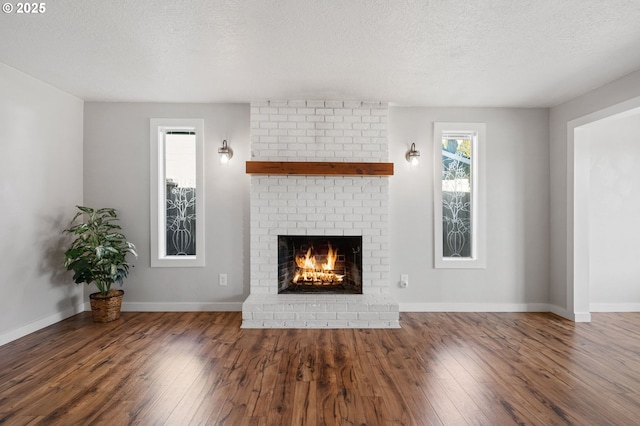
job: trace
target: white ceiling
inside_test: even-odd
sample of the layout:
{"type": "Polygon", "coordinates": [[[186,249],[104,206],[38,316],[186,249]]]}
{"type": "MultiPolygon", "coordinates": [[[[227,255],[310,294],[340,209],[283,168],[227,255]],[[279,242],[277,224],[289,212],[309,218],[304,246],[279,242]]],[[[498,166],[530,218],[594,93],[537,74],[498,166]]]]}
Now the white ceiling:
{"type": "Polygon", "coordinates": [[[219,0],[44,0],[47,10],[41,15],[0,14],[0,61],[76,96],[89,101],[220,102],[245,102],[262,99],[301,99],[380,100],[399,105],[452,106],[506,106],[533,107],[554,105],[618,78],[640,68],[640,0],[219,0]]]}

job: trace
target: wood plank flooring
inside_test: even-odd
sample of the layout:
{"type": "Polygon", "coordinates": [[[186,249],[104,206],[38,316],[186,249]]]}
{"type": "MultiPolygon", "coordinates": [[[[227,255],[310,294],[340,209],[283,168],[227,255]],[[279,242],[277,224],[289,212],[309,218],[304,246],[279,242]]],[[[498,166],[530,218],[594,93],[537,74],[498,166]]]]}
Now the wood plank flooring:
{"type": "Polygon", "coordinates": [[[83,313],[0,347],[0,424],[13,425],[468,425],[568,425],[640,425],[640,313],[593,314],[593,322],[576,324],[547,313],[401,313],[401,329],[282,330],[240,330],[241,313],[124,313],[119,321],[106,324],[93,324],[89,313],[83,313]]]}

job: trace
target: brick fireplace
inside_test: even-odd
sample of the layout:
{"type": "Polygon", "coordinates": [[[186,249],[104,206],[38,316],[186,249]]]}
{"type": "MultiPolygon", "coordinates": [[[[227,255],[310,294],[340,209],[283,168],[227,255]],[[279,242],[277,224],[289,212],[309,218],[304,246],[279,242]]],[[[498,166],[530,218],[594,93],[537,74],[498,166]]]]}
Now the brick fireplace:
{"type": "MultiPolygon", "coordinates": [[[[389,241],[388,228],[389,176],[307,175],[303,172],[291,175],[252,174],[251,179],[250,210],[250,250],[251,258],[250,294],[243,305],[243,328],[399,328],[398,304],[389,297],[389,241]],[[362,294],[337,294],[326,292],[279,294],[279,263],[278,258],[279,236],[352,236],[361,238],[361,276],[362,294]]],[[[260,101],[251,103],[251,143],[252,161],[323,162],[336,163],[349,162],[380,163],[388,161],[387,121],[388,107],[386,103],[344,101],[260,101]]]]}

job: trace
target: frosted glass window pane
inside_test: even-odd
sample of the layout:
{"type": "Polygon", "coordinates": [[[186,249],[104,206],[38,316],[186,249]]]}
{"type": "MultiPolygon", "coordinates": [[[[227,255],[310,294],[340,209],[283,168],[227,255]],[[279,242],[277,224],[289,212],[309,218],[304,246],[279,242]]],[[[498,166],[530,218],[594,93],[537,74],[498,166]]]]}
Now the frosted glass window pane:
{"type": "Polygon", "coordinates": [[[472,135],[458,134],[448,134],[444,133],[442,140],[442,244],[444,258],[469,258],[473,257],[472,249],[473,245],[473,199],[472,192],[473,184],[472,180],[473,172],[472,144],[473,140],[472,135]]]}
{"type": "Polygon", "coordinates": [[[165,192],[166,210],[166,255],[175,256],[196,255],[196,139],[195,134],[175,134],[167,133],[165,139],[165,180],[166,188],[165,192]]]}

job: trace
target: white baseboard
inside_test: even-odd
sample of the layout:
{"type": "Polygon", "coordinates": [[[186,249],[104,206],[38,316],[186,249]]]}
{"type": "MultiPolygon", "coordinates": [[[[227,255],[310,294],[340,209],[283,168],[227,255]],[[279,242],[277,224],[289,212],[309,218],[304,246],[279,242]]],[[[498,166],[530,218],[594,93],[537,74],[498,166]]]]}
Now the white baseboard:
{"type": "Polygon", "coordinates": [[[553,313],[564,318],[569,319],[574,322],[574,315],[564,308],[556,305],[550,304],[549,307],[549,312],[553,313]]]}
{"type": "MultiPolygon", "coordinates": [[[[572,313],[559,306],[544,303],[505,304],[451,303],[399,303],[399,312],[550,312],[576,322],[591,322],[591,314],[587,312],[572,313]]],[[[159,303],[147,302],[124,302],[121,310],[128,312],[242,312],[242,302],[226,302],[208,303],[186,302],[163,302],[159,303]]],[[[83,311],[90,311],[89,303],[87,302],[16,329],[0,334],[0,346],[56,323],[83,311]]],[[[615,303],[613,304],[590,304],[591,312],[640,312],[640,304],[636,303],[621,304],[615,303]]]]}
{"type": "Polygon", "coordinates": [[[123,302],[122,307],[122,312],[217,312],[237,312],[242,311],[242,302],[217,302],[209,303],[187,302],[161,302],[157,303],[151,302],[123,302]]]}
{"type": "Polygon", "coordinates": [[[65,310],[33,322],[14,330],[13,330],[0,334],[0,346],[8,343],[51,325],[52,325],[72,316],[84,311],[85,309],[84,303],[80,303],[74,307],[69,308],[65,310]]]}
{"type": "Polygon", "coordinates": [[[549,312],[550,312],[574,322],[591,322],[591,316],[590,312],[577,312],[573,313],[566,309],[562,307],[556,305],[550,304],[549,307],[549,312]]]}
{"type": "Polygon", "coordinates": [[[572,313],[565,309],[556,305],[544,303],[504,304],[489,304],[467,303],[400,303],[399,308],[400,312],[550,312],[575,322],[591,322],[591,314],[587,312],[572,313]]]}
{"type": "Polygon", "coordinates": [[[550,312],[550,305],[545,303],[501,304],[499,303],[493,304],[464,303],[399,303],[399,308],[400,312],[550,312]]]}
{"type": "Polygon", "coordinates": [[[593,312],[640,312],[640,303],[590,303],[590,311],[593,312]]]}
{"type": "Polygon", "coordinates": [[[589,312],[578,312],[574,313],[572,321],[576,322],[591,322],[591,313],[589,312]]]}

